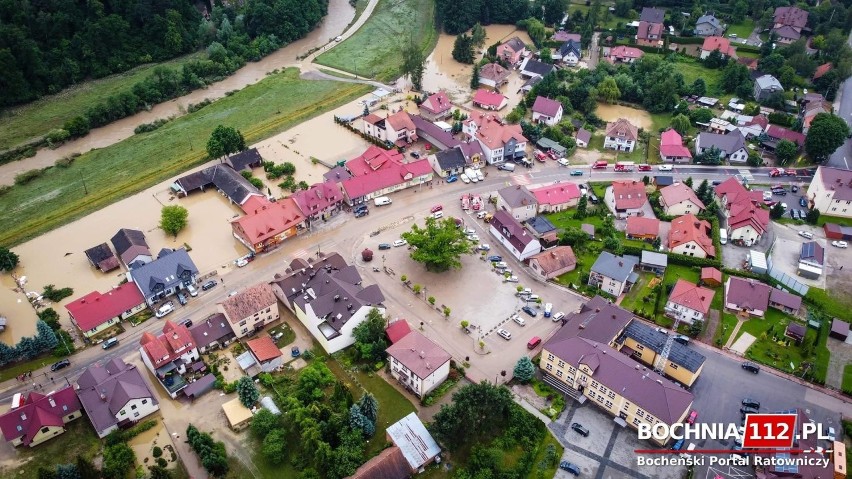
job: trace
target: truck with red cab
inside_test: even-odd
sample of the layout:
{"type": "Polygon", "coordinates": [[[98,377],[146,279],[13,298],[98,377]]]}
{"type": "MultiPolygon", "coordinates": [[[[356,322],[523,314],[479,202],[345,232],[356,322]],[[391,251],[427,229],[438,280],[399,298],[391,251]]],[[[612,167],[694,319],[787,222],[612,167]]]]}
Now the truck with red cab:
{"type": "Polygon", "coordinates": [[[634,170],[635,164],[634,162],[617,162],[615,165],[614,171],[619,172],[630,172],[634,170]]]}
{"type": "Polygon", "coordinates": [[[609,166],[608,165],[607,161],[596,161],[593,166],[592,168],[595,169],[605,169],[609,166]]]}

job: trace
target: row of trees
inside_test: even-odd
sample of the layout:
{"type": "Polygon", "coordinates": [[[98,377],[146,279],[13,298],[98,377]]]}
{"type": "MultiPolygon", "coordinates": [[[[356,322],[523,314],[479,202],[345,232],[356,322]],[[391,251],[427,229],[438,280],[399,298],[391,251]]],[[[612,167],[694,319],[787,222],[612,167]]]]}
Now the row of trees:
{"type": "Polygon", "coordinates": [[[22,360],[31,360],[45,353],[54,349],[58,346],[59,341],[53,329],[45,321],[36,320],[36,335],[29,337],[23,337],[15,346],[10,346],[6,343],[0,342],[0,366],[15,362],[22,360]]]}
{"type": "MultiPolygon", "coordinates": [[[[215,441],[209,433],[199,431],[194,425],[189,424],[186,432],[188,441],[193,451],[196,452],[201,460],[202,466],[214,477],[224,477],[227,473],[229,468],[227,455],[224,444],[220,441],[215,441]]],[[[121,476],[108,476],[111,477],[123,477],[121,476]]]]}

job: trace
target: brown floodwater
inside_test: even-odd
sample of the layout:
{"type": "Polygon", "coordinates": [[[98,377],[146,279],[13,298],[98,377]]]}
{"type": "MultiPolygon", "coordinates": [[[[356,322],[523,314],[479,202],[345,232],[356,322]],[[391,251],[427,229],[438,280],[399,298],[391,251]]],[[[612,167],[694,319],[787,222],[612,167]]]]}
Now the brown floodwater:
{"type": "Polygon", "coordinates": [[[153,122],[154,120],[183,114],[189,104],[198,103],[205,99],[219,99],[227,92],[241,89],[262,79],[271,71],[298,64],[298,57],[306,55],[310,50],[322,46],[341,34],[354,17],[355,11],[347,0],[329,0],[328,15],[324,18],[319,26],[305,37],[282,48],[257,62],[249,63],[226,79],[173,100],[156,105],[149,111],[144,111],[93,130],[83,138],[68,142],[56,149],[43,148],[33,157],[0,166],[0,184],[13,184],[15,175],[28,170],[42,168],[53,165],[56,160],[75,153],[84,153],[93,149],[106,147],[132,136],[135,128],[141,124],[153,122]]]}
{"type": "Polygon", "coordinates": [[[597,116],[606,121],[614,121],[620,118],[624,118],[628,120],[634,125],[647,130],[652,127],[652,120],[651,116],[647,111],[629,107],[617,105],[612,105],[598,102],[596,113],[597,116]]]}

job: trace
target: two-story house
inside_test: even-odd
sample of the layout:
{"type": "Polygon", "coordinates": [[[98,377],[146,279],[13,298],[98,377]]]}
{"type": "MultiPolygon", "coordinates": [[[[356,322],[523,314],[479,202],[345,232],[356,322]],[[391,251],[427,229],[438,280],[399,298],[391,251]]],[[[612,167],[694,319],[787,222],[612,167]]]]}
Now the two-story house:
{"type": "Polygon", "coordinates": [[[540,279],[545,281],[556,277],[568,272],[573,271],[576,267],[577,260],[572,248],[569,246],[565,245],[555,247],[529,257],[529,264],[531,272],[538,276],[540,279]]]}
{"type": "Polygon", "coordinates": [[[284,198],[273,202],[262,196],[254,196],[246,201],[243,207],[246,214],[231,221],[232,233],[234,237],[254,253],[260,253],[272,250],[289,238],[296,236],[306,220],[293,198],[284,198]]]}
{"type": "Polygon", "coordinates": [[[184,248],[173,250],[167,248],[160,251],[156,260],[139,266],[131,270],[128,276],[136,285],[148,305],[152,307],[157,302],[186,289],[190,285],[195,285],[199,271],[187,252],[184,248]]]}
{"type": "Polygon", "coordinates": [[[497,46],[496,56],[511,65],[514,65],[520,62],[523,56],[528,53],[526,46],[522,40],[518,37],[514,37],[497,46]]]}
{"type": "Polygon", "coordinates": [[[21,393],[15,394],[12,399],[11,409],[0,417],[0,428],[6,441],[14,447],[21,446],[34,447],[65,432],[65,424],[82,416],[81,405],[72,387],[67,386],[58,390],[44,394],[32,391],[25,395],[21,393]]]}
{"type": "Polygon", "coordinates": [[[257,331],[280,318],[276,297],[271,286],[266,283],[259,283],[245,289],[219,303],[219,309],[224,315],[238,339],[257,331]]]}
{"type": "Polygon", "coordinates": [[[803,32],[807,27],[809,13],[805,10],[794,6],[784,6],[775,8],[773,19],[773,26],[770,32],[774,33],[778,42],[784,44],[790,44],[800,39],[803,32]]]}
{"type": "Polygon", "coordinates": [[[660,203],[665,214],[672,216],[678,216],[688,214],[698,214],[705,209],[705,205],[697,196],[694,190],[690,187],[683,183],[676,183],[660,189],[660,203]]]}
{"type": "Polygon", "coordinates": [[[128,427],[159,410],[159,404],[156,397],[138,369],[133,364],[126,364],[121,358],[117,357],[110,360],[104,365],[96,363],[87,368],[78,379],[76,393],[85,411],[97,434],[101,439],[117,429],[128,427]]]}
{"type": "Polygon", "coordinates": [[[448,97],[444,91],[440,91],[431,95],[419,106],[420,116],[432,122],[451,116],[453,106],[448,97]]]}
{"type": "Polygon", "coordinates": [[[750,246],[756,243],[768,229],[770,223],[769,210],[762,208],[763,202],[761,191],[749,191],[734,177],[730,177],[715,188],[715,194],[724,218],[724,223],[722,227],[726,229],[730,241],[750,246]]]}
{"type": "Polygon", "coordinates": [[[404,109],[383,118],[372,113],[363,118],[363,132],[367,135],[377,139],[383,141],[396,145],[398,147],[403,147],[417,140],[416,128],[409,115],[404,109]]]}
{"type": "Polygon", "coordinates": [[[696,21],[694,31],[695,35],[704,37],[711,36],[721,36],[724,32],[724,25],[711,13],[700,16],[696,21]]]}
{"type": "Polygon", "coordinates": [[[412,187],[420,187],[431,180],[434,174],[428,158],[401,164],[397,164],[362,175],[352,177],[340,183],[347,205],[352,205],[364,203],[376,197],[385,195],[412,187]]]}
{"type": "Polygon", "coordinates": [[[201,353],[227,346],[237,338],[229,322],[223,313],[215,313],[194,325],[189,328],[196,346],[201,353]]]}
{"type": "Polygon", "coordinates": [[[487,86],[494,88],[498,88],[507,82],[511,72],[497,63],[489,63],[481,67],[479,74],[479,81],[480,85],[487,86]]]}
{"type": "Polygon", "coordinates": [[[619,151],[632,152],[636,146],[638,139],[638,128],[629,122],[627,119],[620,118],[614,122],[608,122],[605,132],[604,144],[604,148],[619,151]]]}
{"type": "Polygon", "coordinates": [[[549,126],[553,126],[557,124],[561,121],[563,114],[563,107],[561,102],[544,97],[538,96],[536,99],[532,108],[532,118],[533,122],[543,123],[549,126]]]}
{"type": "Polygon", "coordinates": [[[72,323],[78,328],[85,337],[89,338],[117,324],[122,320],[131,317],[146,308],[146,301],[134,283],[124,283],[105,293],[94,291],[65,305],[72,323]]]}
{"type": "Polygon", "coordinates": [[[852,217],[852,170],[825,166],[819,166],[807,190],[807,197],[815,209],[826,215],[842,217],[852,217]]]}
{"type": "Polygon", "coordinates": [[[525,221],[537,215],[537,201],[535,196],[523,185],[515,185],[499,189],[497,193],[497,203],[496,207],[497,211],[506,211],[514,218],[519,221],[525,221]]]}
{"type": "Polygon", "coordinates": [[[773,76],[769,74],[765,74],[755,79],[753,94],[754,98],[758,101],[762,101],[767,99],[772,95],[776,93],[783,93],[784,89],[780,82],[773,76]]]}
{"type": "Polygon", "coordinates": [[[569,40],[558,47],[552,55],[552,60],[559,61],[565,65],[570,66],[576,66],[579,62],[582,56],[581,49],[581,44],[579,41],[569,40]]]}
{"type": "Polygon", "coordinates": [[[742,278],[735,276],[729,276],[725,284],[725,295],[724,304],[726,309],[733,311],[739,315],[763,317],[769,306],[769,301],[772,289],[771,287],[759,281],[748,278],[742,278]]]}
{"type": "Polygon", "coordinates": [[[423,398],[446,380],[449,374],[451,356],[442,348],[417,330],[413,330],[387,348],[386,352],[388,356],[391,376],[402,386],[419,398],[423,398]]]}
{"type": "Polygon", "coordinates": [[[678,279],[668,298],[665,308],[665,313],[672,318],[676,318],[685,323],[691,324],[697,321],[704,321],[709,312],[712,301],[715,294],[713,290],[699,286],[682,279],[678,279]]]}
{"type": "Polygon", "coordinates": [[[663,45],[662,37],[664,32],[664,26],[665,10],[651,7],[644,7],[641,13],[636,36],[636,43],[640,45],[656,47],[663,45]]]}
{"type": "Polygon", "coordinates": [[[561,182],[550,185],[542,186],[529,191],[534,195],[538,206],[539,213],[554,212],[562,211],[577,205],[579,199],[582,195],[577,184],[570,182],[561,182]]]}
{"type": "Polygon", "coordinates": [[[169,394],[172,399],[176,398],[179,391],[185,388],[187,384],[182,375],[186,373],[186,366],[199,360],[200,356],[193,339],[192,335],[184,324],[176,324],[166,319],[162,335],[156,336],[149,332],[144,332],[140,340],[140,352],[142,361],[169,394]]]}
{"type": "Polygon", "coordinates": [[[111,242],[122,263],[129,269],[133,266],[151,262],[153,257],[144,235],[143,231],[122,228],[111,238],[111,242]]]}
{"type": "Polygon", "coordinates": [[[532,256],[542,251],[541,242],[525,228],[506,210],[498,210],[491,221],[489,229],[492,236],[501,244],[519,261],[523,261],[532,256]]]}
{"type": "Polygon", "coordinates": [[[337,184],[330,181],[314,184],[307,190],[300,190],[292,194],[291,198],[299,209],[309,227],[314,221],[327,220],[331,218],[341,211],[344,203],[344,197],[337,184]]]}
{"type": "Polygon", "coordinates": [[[622,219],[632,216],[640,216],[644,214],[644,208],[647,203],[647,195],[645,191],[645,186],[643,182],[634,180],[626,181],[614,181],[611,186],[606,189],[604,201],[617,218],[622,219]]]}
{"type": "Polygon", "coordinates": [[[714,147],[719,151],[719,155],[722,160],[727,159],[729,162],[743,164],[747,162],[748,158],[748,152],[743,134],[737,129],[724,134],[701,132],[695,142],[695,151],[696,155],[700,155],[714,147]]]}
{"type": "Polygon", "coordinates": [[[525,150],[528,140],[524,137],[520,125],[508,124],[498,117],[488,114],[472,113],[470,117],[463,122],[463,132],[469,137],[479,142],[487,164],[497,164],[520,157],[525,156],[525,150]]]}
{"type": "Polygon", "coordinates": [[[706,59],[712,52],[717,51],[720,53],[723,58],[736,59],[736,49],[731,44],[729,39],[719,36],[708,36],[704,41],[701,48],[700,59],[706,59]]]}
{"type": "Polygon", "coordinates": [[[278,274],[271,283],[275,296],[296,316],[326,351],[330,354],[352,345],[355,341],[353,330],[365,320],[370,310],[377,309],[380,314],[384,314],[385,308],[383,304],[385,298],[377,285],[365,286],[356,266],[347,264],[341,255],[335,252],[323,255],[317,261],[309,262],[301,258],[293,259],[285,272],[278,274]]]}
{"type": "Polygon", "coordinates": [[[716,256],[712,238],[711,224],[707,221],[698,219],[694,214],[690,213],[673,219],[670,227],[668,243],[668,247],[671,252],[683,255],[704,258],[713,258],[716,256]]]}
{"type": "Polygon", "coordinates": [[[682,137],[678,132],[673,129],[669,129],[661,134],[660,149],[660,157],[663,162],[670,163],[690,163],[692,159],[692,155],[687,147],[683,145],[682,137]]]}
{"type": "Polygon", "coordinates": [[[629,291],[633,284],[638,280],[639,276],[634,270],[641,260],[637,257],[628,255],[622,256],[616,256],[607,251],[602,251],[591,268],[588,283],[591,286],[599,288],[603,291],[613,296],[618,297],[623,293],[629,291]]]}

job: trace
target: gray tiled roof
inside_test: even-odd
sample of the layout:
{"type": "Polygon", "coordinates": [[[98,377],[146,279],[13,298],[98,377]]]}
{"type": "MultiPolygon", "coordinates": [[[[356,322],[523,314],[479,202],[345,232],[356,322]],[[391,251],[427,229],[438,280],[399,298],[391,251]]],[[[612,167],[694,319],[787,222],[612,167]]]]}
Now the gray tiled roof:
{"type": "MultiPolygon", "coordinates": [[[[623,342],[624,337],[628,337],[647,347],[652,349],[656,354],[661,354],[664,346],[668,338],[667,334],[658,331],[654,328],[641,322],[635,321],[628,324],[618,342],[623,342]]],[[[674,340],[669,356],[670,361],[694,373],[704,364],[706,357],[693,349],[674,340]]]]}
{"type": "Polygon", "coordinates": [[[572,52],[580,59],[581,53],[581,46],[579,42],[571,40],[568,40],[559,47],[559,52],[563,59],[572,52]]]}
{"type": "Polygon", "coordinates": [[[772,75],[767,74],[759,77],[754,80],[761,90],[770,88],[783,89],[783,88],[779,81],[772,75]]]}
{"type": "Polygon", "coordinates": [[[464,155],[460,149],[456,148],[451,148],[446,150],[436,153],[436,159],[439,165],[442,170],[452,170],[466,167],[466,161],[464,155]]]}
{"type": "Polygon", "coordinates": [[[538,61],[531,58],[528,58],[525,62],[522,67],[522,72],[523,72],[529,75],[532,74],[544,77],[555,70],[553,65],[538,61]]]}
{"type": "Polygon", "coordinates": [[[200,347],[205,347],[214,341],[218,341],[234,334],[233,330],[224,314],[217,313],[210,316],[197,324],[194,324],[189,330],[196,345],[200,347]]]}
{"type": "Polygon", "coordinates": [[[665,10],[657,8],[649,7],[644,7],[641,13],[640,17],[640,21],[652,23],[663,23],[665,15],[665,10]]]}
{"type": "Polygon", "coordinates": [[[717,29],[721,29],[721,25],[718,19],[714,15],[710,14],[707,14],[702,16],[696,21],[696,25],[699,25],[703,23],[708,23],[712,26],[717,29]]]}
{"type": "Polygon", "coordinates": [[[235,170],[239,172],[245,169],[261,166],[263,160],[260,154],[256,148],[252,148],[247,150],[237,153],[227,158],[227,163],[235,170]]]}
{"type": "Polygon", "coordinates": [[[722,134],[703,132],[699,133],[699,143],[701,148],[709,148],[714,145],[720,150],[729,155],[745,147],[745,140],[742,134],[739,130],[734,130],[726,134],[722,134]]]}
{"type": "Polygon", "coordinates": [[[556,228],[546,217],[542,216],[536,216],[531,218],[526,221],[527,225],[534,230],[537,234],[542,235],[556,230],[556,228]]]}
{"type": "Polygon", "coordinates": [[[641,264],[647,264],[649,265],[667,267],[667,255],[660,253],[648,251],[642,251],[641,264]]]}
{"type": "Polygon", "coordinates": [[[554,337],[562,337],[579,336],[583,338],[602,343],[608,344],[617,338],[620,333],[633,318],[632,313],[612,303],[600,296],[596,296],[583,305],[580,311],[567,316],[565,325],[560,328],[554,337]]]}
{"type": "Polygon", "coordinates": [[[622,282],[628,279],[634,268],[640,261],[638,257],[626,255],[622,257],[616,256],[609,252],[603,250],[590,270],[601,274],[609,278],[622,282]]]}
{"type": "Polygon", "coordinates": [[[132,270],[131,277],[146,298],[151,296],[157,292],[160,285],[164,290],[186,281],[190,281],[199,271],[185,249],[181,248],[150,262],[132,270]]]}
{"type": "Polygon", "coordinates": [[[520,185],[516,185],[503,188],[498,190],[498,194],[509,207],[514,208],[531,205],[536,205],[537,203],[535,196],[530,192],[529,192],[525,186],[520,185]]]}

